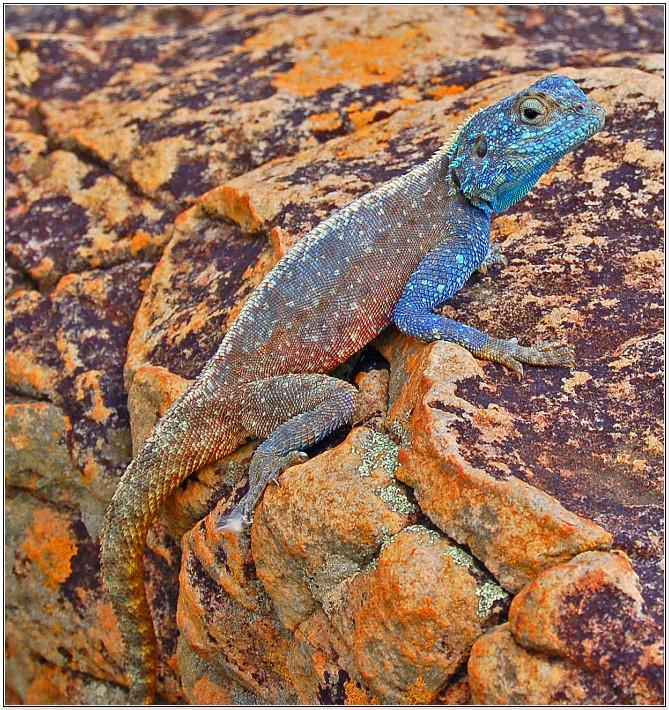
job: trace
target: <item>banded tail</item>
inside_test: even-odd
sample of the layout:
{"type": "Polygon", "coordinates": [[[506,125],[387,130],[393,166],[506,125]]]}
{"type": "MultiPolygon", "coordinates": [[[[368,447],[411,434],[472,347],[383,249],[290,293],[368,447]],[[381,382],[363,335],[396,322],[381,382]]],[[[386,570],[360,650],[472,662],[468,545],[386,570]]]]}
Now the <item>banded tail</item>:
{"type": "Polygon", "coordinates": [[[244,439],[231,423],[226,403],[221,400],[212,401],[211,393],[198,381],[178,399],[158,422],[121,478],[105,515],[101,545],[101,560],[103,580],[119,623],[125,645],[126,667],[130,682],[130,704],[148,704],[154,702],[156,690],[157,643],[144,583],[144,550],[148,529],[165,501],[188,476],[203,466],[235,450],[244,439]]]}

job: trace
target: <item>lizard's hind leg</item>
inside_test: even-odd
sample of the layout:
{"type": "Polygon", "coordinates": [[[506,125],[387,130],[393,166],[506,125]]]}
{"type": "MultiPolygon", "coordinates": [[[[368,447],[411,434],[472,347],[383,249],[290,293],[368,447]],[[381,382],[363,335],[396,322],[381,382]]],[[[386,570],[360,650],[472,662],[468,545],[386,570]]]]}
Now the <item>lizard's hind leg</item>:
{"type": "Polygon", "coordinates": [[[241,425],[254,437],[267,437],[257,448],[250,463],[248,492],[234,508],[218,517],[217,529],[239,532],[251,525],[255,508],[265,488],[270,481],[276,482],[280,473],[290,466],[306,460],[307,456],[302,451],[321,440],[339,427],[349,422],[353,416],[358,393],[355,387],[341,380],[321,374],[292,374],[273,377],[251,383],[241,390],[238,406],[241,413],[241,425]]]}

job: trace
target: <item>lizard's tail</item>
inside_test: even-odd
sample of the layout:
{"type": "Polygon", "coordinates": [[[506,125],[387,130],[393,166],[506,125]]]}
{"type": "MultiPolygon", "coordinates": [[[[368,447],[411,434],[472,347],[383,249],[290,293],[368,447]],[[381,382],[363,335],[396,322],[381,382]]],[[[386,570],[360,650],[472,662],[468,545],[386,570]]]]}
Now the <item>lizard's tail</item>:
{"type": "Polygon", "coordinates": [[[166,499],[185,478],[205,464],[233,451],[243,440],[230,421],[224,401],[213,401],[196,383],[160,419],[121,478],[106,513],[102,532],[101,553],[102,576],[120,626],[124,642],[130,686],[130,704],[152,703],[155,699],[157,658],[156,638],[144,585],[144,549],[148,529],[166,499]]]}

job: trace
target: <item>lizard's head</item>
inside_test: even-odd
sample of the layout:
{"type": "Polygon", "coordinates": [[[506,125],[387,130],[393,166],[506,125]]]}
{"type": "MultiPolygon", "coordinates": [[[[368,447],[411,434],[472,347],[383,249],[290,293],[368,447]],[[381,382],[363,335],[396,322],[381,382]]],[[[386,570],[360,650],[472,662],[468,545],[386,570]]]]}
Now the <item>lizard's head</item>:
{"type": "Polygon", "coordinates": [[[487,211],[501,212],[520,200],[531,189],[541,176],[566,154],[601,129],[604,124],[604,110],[600,105],[588,98],[572,79],[560,75],[551,75],[541,79],[526,89],[479,112],[466,122],[457,134],[449,150],[451,176],[463,194],[475,205],[487,211]]]}

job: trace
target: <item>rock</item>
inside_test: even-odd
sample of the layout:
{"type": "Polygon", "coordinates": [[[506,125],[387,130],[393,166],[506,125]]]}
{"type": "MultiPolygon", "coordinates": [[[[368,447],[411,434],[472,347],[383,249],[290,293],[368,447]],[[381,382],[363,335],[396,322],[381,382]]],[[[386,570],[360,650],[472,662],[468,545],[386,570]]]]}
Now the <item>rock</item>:
{"type": "MultiPolygon", "coordinates": [[[[279,256],[335,208],[427,157],[469,112],[549,71],[566,71],[610,109],[606,130],[551,172],[524,203],[496,221],[495,233],[511,260],[507,270],[474,279],[449,306],[463,320],[496,333],[524,338],[569,337],[580,353],[577,373],[528,371],[520,390],[497,368],[456,357],[467,377],[455,372],[451,431],[468,466],[509,473],[560,521],[547,525],[563,562],[609,530],[639,572],[649,616],[662,618],[660,429],[661,315],[659,228],[662,220],[662,10],[656,7],[305,7],[13,6],[7,9],[6,68],[8,266],[6,270],[7,538],[6,556],[8,700],[25,703],[118,702],[125,698],[120,636],[98,574],[98,534],[105,506],[131,455],[130,420],[135,450],[154,422],[211,355],[247,296],[279,256]]],[[[441,550],[466,552],[431,527],[409,489],[381,468],[407,443],[397,422],[385,422],[387,364],[378,357],[370,372],[342,371],[364,391],[363,419],[372,443],[357,465],[369,473],[341,494],[358,520],[318,525],[316,515],[331,515],[316,498],[301,509],[290,479],[300,471],[284,474],[288,490],[269,489],[261,514],[272,520],[272,505],[301,515],[325,552],[320,558],[293,529],[272,535],[257,521],[253,545],[262,550],[269,595],[254,573],[250,555],[211,530],[215,503],[240,498],[253,443],[247,443],[224,462],[202,469],[175,495],[150,533],[147,554],[148,590],[159,636],[159,694],[164,702],[372,703],[381,698],[469,702],[465,661],[473,639],[499,620],[500,592],[484,571],[451,564],[441,550]],[[416,589],[389,599],[383,579],[420,582],[439,618],[422,617],[416,589]],[[390,670],[381,672],[365,623],[381,628],[387,621],[401,634],[394,643],[378,633],[390,670]],[[453,604],[464,610],[447,651],[429,642],[445,629],[453,604]],[[453,581],[453,595],[422,577],[426,569],[453,581]],[[289,591],[304,592],[286,629],[273,604],[290,620],[289,591]],[[489,615],[473,618],[482,598],[495,601],[489,615]],[[175,618],[179,569],[181,578],[178,633],[175,618]],[[411,548],[422,567],[401,556],[411,548]],[[374,536],[391,522],[392,536],[374,536]]],[[[535,577],[550,559],[521,536],[499,562],[500,571],[531,560],[516,583],[535,577]]],[[[313,451],[312,470],[346,471],[355,457],[340,433],[313,451]]],[[[561,698],[597,697],[574,670],[561,698]]],[[[391,401],[405,377],[391,361],[391,401]]],[[[518,645],[519,679],[529,652],[518,645]]],[[[329,487],[313,478],[307,484],[325,496],[329,487]]],[[[635,692],[642,698],[644,673],[635,674],[635,692]]],[[[499,506],[497,479],[486,502],[499,506]]]]}
{"type": "Polygon", "coordinates": [[[661,629],[646,614],[637,576],[627,556],[621,552],[615,551],[610,553],[591,552],[579,555],[570,562],[549,569],[528,585],[513,599],[509,615],[509,625],[515,639],[524,647],[563,657],[603,677],[625,699],[636,704],[661,704],[663,696],[663,645],[661,629]]]}
{"type": "Polygon", "coordinates": [[[70,456],[67,440],[70,423],[60,408],[48,402],[28,400],[16,397],[10,399],[5,406],[5,440],[6,444],[5,467],[6,485],[30,491],[37,496],[71,505],[75,503],[78,496],[90,494],[70,456]]]}
{"type": "Polygon", "coordinates": [[[200,697],[202,683],[218,694],[228,676],[252,693],[251,698],[260,697],[266,702],[291,704],[297,701],[286,665],[287,650],[290,644],[290,636],[277,619],[265,590],[257,577],[247,541],[228,534],[217,533],[214,529],[216,514],[212,513],[192,529],[184,538],[177,617],[181,640],[188,648],[179,653],[196,654],[191,659],[185,688],[194,694],[187,697],[195,703],[200,697]],[[210,666],[214,673],[206,672],[210,666]]]}
{"type": "Polygon", "coordinates": [[[137,313],[133,332],[128,345],[128,355],[125,368],[126,383],[131,384],[136,370],[144,365],[161,366],[173,374],[193,379],[216,350],[226,330],[253,289],[274,262],[262,239],[250,239],[231,226],[212,219],[192,208],[177,217],[173,236],[153,272],[147,292],[137,313]]]}
{"type": "Polygon", "coordinates": [[[473,357],[457,345],[443,342],[425,346],[408,337],[390,336],[377,342],[391,364],[391,406],[388,416],[391,431],[399,432],[402,441],[397,474],[399,479],[413,488],[419,505],[438,527],[471,550],[508,590],[517,591],[540,572],[560,560],[566,561],[583,550],[609,547],[611,539],[609,534],[589,521],[571,513],[543,491],[510,474],[510,467],[496,460],[500,454],[495,444],[515,441],[518,436],[512,420],[501,406],[495,403],[479,408],[460,395],[478,387],[485,388],[482,370],[473,357]],[[472,441],[479,442],[486,454],[472,457],[472,441]]]}
{"type": "Polygon", "coordinates": [[[54,286],[62,275],[98,268],[105,268],[135,258],[155,258],[171,234],[173,213],[153,205],[150,201],[135,194],[122,182],[99,166],[83,161],[71,152],[63,150],[50,150],[44,136],[29,132],[10,131],[7,146],[11,168],[6,207],[6,240],[8,256],[12,263],[42,286],[54,286]]]}
{"type": "Polygon", "coordinates": [[[282,475],[280,485],[268,489],[257,511],[253,532],[253,551],[257,572],[273,602],[279,617],[286,627],[293,629],[329,599],[346,579],[359,572],[376,557],[382,544],[411,522],[416,521],[417,509],[408,497],[404,488],[393,480],[398,447],[386,436],[362,428],[356,430],[339,446],[300,466],[291,467],[282,475]]]}
{"type": "MultiPolygon", "coordinates": [[[[477,568],[472,558],[437,533],[418,526],[406,527],[416,515],[415,507],[393,478],[398,447],[388,438],[365,428],[354,430],[344,443],[307,463],[290,468],[282,475],[279,486],[268,490],[256,514],[252,537],[256,569],[284,626],[303,633],[316,617],[323,628],[318,639],[329,638],[327,650],[320,654],[332,660],[379,702],[430,702],[466,659],[471,644],[500,609],[497,604],[507,595],[477,568]]],[[[321,662],[322,686],[334,675],[330,669],[327,678],[321,662]]],[[[313,689],[303,697],[314,703],[313,689]]]]}
{"type": "Polygon", "coordinates": [[[472,699],[475,704],[492,705],[604,705],[621,704],[621,698],[600,676],[594,675],[567,661],[523,648],[515,642],[507,622],[496,627],[481,637],[473,646],[468,665],[469,682],[472,692],[472,699]]]}
{"type": "Polygon", "coordinates": [[[468,666],[469,678],[475,700],[487,704],[541,704],[564,703],[587,704],[662,704],[663,649],[661,629],[646,615],[637,577],[626,555],[620,551],[583,553],[567,563],[550,568],[525,587],[512,601],[508,622],[486,634],[474,644],[468,666]]]}
{"type": "Polygon", "coordinates": [[[109,29],[92,33],[86,44],[85,60],[59,67],[53,56],[53,41],[38,23],[32,25],[31,44],[45,78],[34,83],[32,93],[41,98],[46,124],[55,141],[91,153],[145,193],[166,202],[178,201],[181,205],[222,182],[266,162],[359,129],[413,102],[456,93],[490,76],[530,69],[550,70],[560,66],[594,66],[608,53],[633,49],[637,53],[662,52],[661,17],[652,8],[627,12],[609,8],[572,14],[534,9],[399,6],[390,8],[274,8],[270,11],[243,7],[196,11],[184,24],[177,17],[160,22],[157,10],[112,16],[109,29]]]}
{"type": "Polygon", "coordinates": [[[198,705],[258,705],[263,704],[262,699],[235,681],[217,667],[206,662],[202,658],[184,638],[180,637],[177,647],[177,655],[182,684],[185,693],[191,704],[198,705]]]}
{"type": "MultiPolygon", "coordinates": [[[[29,491],[19,491],[8,495],[5,558],[5,601],[7,617],[7,635],[13,639],[15,652],[20,656],[36,657],[52,668],[56,678],[68,678],[72,672],[83,675],[83,684],[72,697],[85,698],[85,687],[102,688],[108,680],[119,685],[124,682],[122,670],[123,646],[116,620],[101,583],[97,534],[92,533],[77,508],[39,500],[29,491]],[[96,678],[103,683],[91,683],[96,678]]],[[[168,662],[176,642],[174,573],[164,559],[150,553],[147,555],[148,579],[147,588],[157,625],[161,655],[159,672],[162,698],[177,703],[183,696],[177,679],[168,662]]],[[[178,569],[179,555],[173,544],[171,551],[178,569]]],[[[34,689],[31,702],[40,697],[34,689]]]]}
{"type": "Polygon", "coordinates": [[[19,641],[18,646],[10,635],[6,639],[6,669],[12,683],[6,697],[7,702],[13,704],[35,704],[66,705],[74,703],[84,705],[119,705],[128,703],[127,690],[113,683],[101,681],[88,675],[74,673],[44,661],[41,657],[28,653],[19,641]]]}
{"type": "Polygon", "coordinates": [[[661,490],[663,476],[662,415],[659,392],[662,367],[661,262],[657,260],[662,212],[661,168],[663,157],[659,118],[664,114],[661,78],[634,69],[602,68],[583,76],[582,87],[608,108],[605,130],[567,157],[519,205],[493,221],[494,235],[510,262],[507,267],[473,279],[442,311],[447,315],[501,337],[517,336],[525,344],[548,340],[566,341],[576,349],[576,370],[527,368],[520,385],[497,365],[481,364],[485,374],[460,382],[455,394],[487,416],[487,423],[467,413],[466,406],[459,403],[452,426],[458,431],[460,452],[476,467],[485,462],[522,480],[558,500],[564,508],[601,526],[613,535],[613,546],[627,553],[638,572],[650,614],[659,622],[663,615],[662,549],[663,509],[661,490]],[[634,215],[635,230],[629,230],[629,214],[634,215]]]}
{"type": "MultiPolygon", "coordinates": [[[[61,410],[67,447],[77,469],[80,485],[89,489],[89,498],[97,501],[97,510],[88,510],[86,514],[93,534],[97,535],[106,503],[112,495],[117,480],[130,458],[130,431],[123,381],[123,366],[126,345],[132,323],[133,311],[141,298],[142,281],[150,271],[150,263],[139,261],[102,270],[66,275],[49,294],[28,288],[16,291],[6,300],[6,385],[11,392],[25,397],[46,400],[61,410]]],[[[17,451],[19,457],[29,453],[17,451]]]]}
{"type": "Polygon", "coordinates": [[[348,593],[339,601],[336,617],[331,610],[329,615],[344,644],[344,657],[350,659],[352,674],[369,688],[381,703],[432,704],[440,690],[467,658],[473,642],[489,624],[493,623],[501,608],[495,605],[505,598],[505,593],[493,582],[481,575],[470,558],[438,534],[419,526],[407,528],[382,549],[375,567],[352,579],[348,593]]]}

